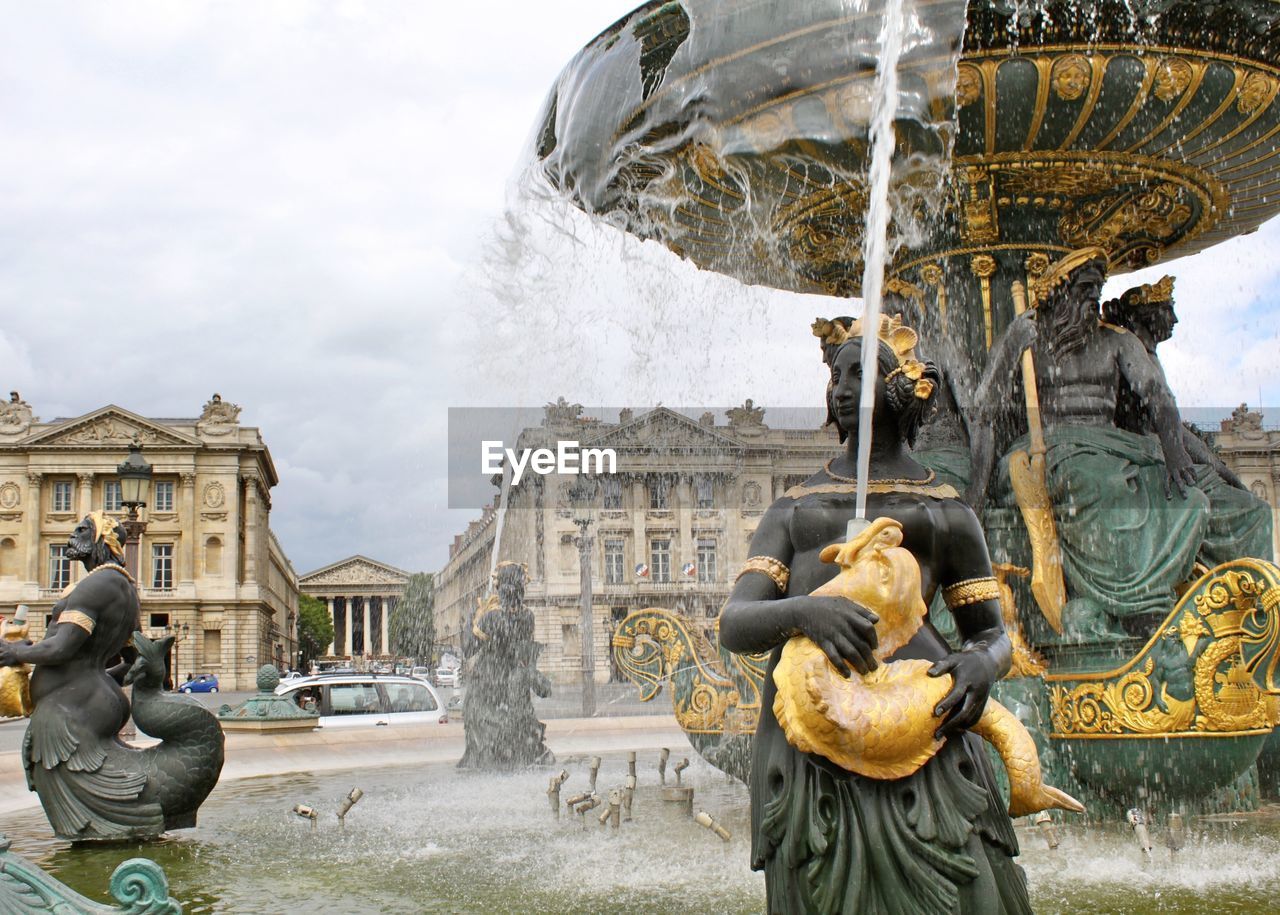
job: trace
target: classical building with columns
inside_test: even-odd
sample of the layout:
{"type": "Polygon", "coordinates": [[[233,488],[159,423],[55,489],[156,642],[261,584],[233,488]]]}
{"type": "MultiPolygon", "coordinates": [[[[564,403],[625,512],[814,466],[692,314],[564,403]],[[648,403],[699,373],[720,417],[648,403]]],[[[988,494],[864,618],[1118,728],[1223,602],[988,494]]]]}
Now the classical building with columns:
{"type": "Polygon", "coordinates": [[[1221,421],[1219,430],[1212,434],[1213,444],[1224,461],[1250,491],[1272,506],[1274,556],[1280,559],[1280,426],[1265,426],[1263,413],[1249,410],[1246,404],[1241,404],[1228,419],[1221,421]]]}
{"type": "Polygon", "coordinates": [[[19,602],[31,607],[31,638],[42,638],[53,603],[86,573],[64,556],[67,538],[81,517],[97,508],[124,519],[117,467],[136,440],[154,472],[149,504],[139,514],[146,525],[138,551],[138,584],[144,633],[177,637],[170,666],[180,680],[187,673],[216,673],[224,690],[255,688],[257,668],[266,662],[285,667],[296,657],[297,576],[270,528],[271,489],[279,482],[271,456],[258,429],[239,425],[240,408],[214,395],[197,418],[147,418],[111,404],[77,417],[41,421],[16,392],[0,405],[0,611],[9,616],[19,602]]]}
{"type": "MultiPolygon", "coordinates": [[[[560,402],[546,406],[542,425],[522,431],[515,449],[551,447],[558,441],[578,441],[582,448],[614,449],[617,472],[597,476],[600,488],[585,517],[590,519],[594,676],[601,683],[611,676],[611,628],[633,610],[653,606],[680,611],[694,618],[713,618],[726,600],[758,523],[771,502],[791,486],[806,479],[840,447],[834,432],[819,426],[823,418],[816,410],[804,413],[809,428],[772,428],[764,422],[765,410],[749,401],[719,417],[709,412],[696,419],[662,407],[644,413],[622,410],[617,422],[602,422],[582,415],[582,406],[560,402]]],[[[581,677],[579,529],[568,491],[577,476],[525,474],[520,485],[512,488],[499,551],[500,559],[524,562],[529,569],[525,603],[535,614],[535,639],[543,645],[539,669],[558,682],[574,682],[581,677]]],[[[495,507],[488,507],[452,543],[448,562],[435,578],[437,632],[444,643],[468,653],[471,622],[478,600],[486,594],[497,526],[495,507]]]]}
{"type": "Polygon", "coordinates": [[[316,598],[327,604],[334,627],[334,640],[327,649],[328,659],[348,660],[357,666],[364,666],[373,661],[391,661],[389,637],[390,615],[404,592],[410,573],[360,555],[355,555],[302,575],[299,579],[300,592],[316,598]]]}

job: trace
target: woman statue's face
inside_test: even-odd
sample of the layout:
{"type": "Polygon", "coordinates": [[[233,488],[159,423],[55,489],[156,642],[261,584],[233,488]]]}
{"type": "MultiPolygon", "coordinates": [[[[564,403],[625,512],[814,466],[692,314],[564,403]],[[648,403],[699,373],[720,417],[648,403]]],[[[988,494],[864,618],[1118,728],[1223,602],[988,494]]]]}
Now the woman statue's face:
{"type": "MultiPolygon", "coordinates": [[[[841,428],[852,436],[859,427],[859,408],[862,388],[861,343],[857,342],[843,346],[838,352],[832,367],[832,404],[835,417],[841,428]]],[[[887,417],[889,409],[886,393],[886,385],[877,367],[875,378],[876,385],[873,411],[877,416],[887,417]]]]}

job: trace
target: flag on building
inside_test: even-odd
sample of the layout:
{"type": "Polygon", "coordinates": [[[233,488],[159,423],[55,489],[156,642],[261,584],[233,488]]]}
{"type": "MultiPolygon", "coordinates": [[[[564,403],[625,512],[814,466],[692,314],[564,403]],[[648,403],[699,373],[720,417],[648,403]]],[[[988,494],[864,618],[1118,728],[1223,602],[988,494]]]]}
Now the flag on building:
{"type": "Polygon", "coordinates": [[[647,578],[649,575],[649,568],[648,564],[641,562],[635,566],[635,573],[638,578],[647,578]]]}
{"type": "Polygon", "coordinates": [[[685,577],[693,577],[697,571],[697,566],[695,562],[686,562],[682,568],[682,572],[685,577]]]}

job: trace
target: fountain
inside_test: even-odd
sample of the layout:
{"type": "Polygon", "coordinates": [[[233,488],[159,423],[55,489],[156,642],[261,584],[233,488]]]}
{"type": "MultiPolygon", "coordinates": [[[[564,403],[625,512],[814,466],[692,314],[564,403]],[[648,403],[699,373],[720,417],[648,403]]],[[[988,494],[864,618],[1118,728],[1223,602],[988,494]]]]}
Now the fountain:
{"type": "MultiPolygon", "coordinates": [[[[1086,561],[1123,553],[1098,524],[1072,526],[1055,462],[1052,406],[1062,372],[1042,351],[1020,368],[1019,311],[1052,316],[1059,299],[1098,307],[1087,291],[1066,293],[1089,256],[1106,276],[1197,253],[1258,226],[1280,209],[1270,162],[1280,144],[1280,5],[1268,2],[1196,3],[1188,0],[1013,3],[976,0],[908,7],[904,21],[883,290],[919,330],[921,350],[939,361],[943,382],[937,422],[923,431],[917,454],[942,479],[981,503],[987,467],[970,467],[970,453],[989,432],[1000,464],[983,523],[1013,631],[1046,671],[1002,682],[996,692],[1031,727],[1055,782],[1080,786],[1093,810],[1118,816],[1137,799],[1160,809],[1206,807],[1248,773],[1276,724],[1277,573],[1268,556],[1237,530],[1234,553],[1210,547],[1203,519],[1217,517],[1212,482],[1182,462],[1176,408],[1146,367],[1130,379],[1144,390],[1166,448],[1148,466],[1175,472],[1186,516],[1178,558],[1157,578],[1144,568],[1144,595],[1098,598],[1086,577],[1086,561]],[[1028,379],[1039,381],[1041,404],[1026,384],[1026,411],[995,418],[998,393],[1028,379]]],[[[872,315],[878,299],[870,208],[877,199],[871,141],[882,18],[896,3],[689,2],[645,4],[593,40],[565,69],[547,103],[536,143],[540,175],[582,209],[641,238],[655,240],[700,267],[775,288],[847,297],[865,292],[872,315]]],[[[678,718],[707,759],[742,775],[743,746],[759,714],[760,659],[728,657],[661,607],[636,613],[617,630],[614,652],[648,697],[669,681],[678,718]],[[679,644],[698,662],[669,668],[663,658],[679,644]]],[[[1140,527],[1136,505],[1114,506],[1116,528],[1140,527]]],[[[1175,522],[1153,496],[1152,518],[1175,522]]],[[[1140,362],[1129,342],[1115,359],[1140,362]]],[[[1151,475],[1140,492],[1163,482],[1151,475]]]]}

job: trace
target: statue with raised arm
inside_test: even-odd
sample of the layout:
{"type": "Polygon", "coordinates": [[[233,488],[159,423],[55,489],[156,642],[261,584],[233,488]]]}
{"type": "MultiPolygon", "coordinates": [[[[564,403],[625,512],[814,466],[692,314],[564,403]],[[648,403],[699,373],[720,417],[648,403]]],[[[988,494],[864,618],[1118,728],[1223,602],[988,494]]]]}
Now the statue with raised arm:
{"type": "Polygon", "coordinates": [[[465,750],[458,768],[507,769],[554,763],[555,756],[545,745],[545,724],[538,720],[531,696],[547,697],[552,689],[549,679],[536,668],[541,646],[534,639],[534,614],[523,605],[527,571],[522,563],[508,561],[497,564],[493,594],[481,601],[471,628],[475,646],[474,658],[467,677],[468,686],[463,702],[465,750]]]}
{"type": "Polygon", "coordinates": [[[155,838],[168,829],[195,827],[197,810],[217,782],[224,759],[223,734],[214,715],[192,697],[165,693],[161,685],[172,637],[152,642],[139,631],[139,603],[133,580],[124,566],[124,528],[100,510],[83,518],[69,538],[67,556],[82,562],[89,573],[55,604],[47,634],[39,643],[0,641],[0,666],[32,665],[31,698],[34,705],[22,750],[29,788],[37,793],[57,837],[71,841],[155,838]],[[130,716],[130,704],[112,672],[134,686],[134,719],[142,730],[163,742],[141,750],[125,744],[117,735],[130,716]],[[125,670],[109,671],[105,665],[119,655],[131,638],[139,655],[125,670]]]}
{"type": "Polygon", "coordinates": [[[720,618],[721,646],[738,653],[770,652],[750,775],[753,868],[765,871],[769,913],[935,912],[1030,913],[1016,838],[980,739],[967,730],[976,727],[1002,748],[1015,790],[1015,809],[1080,805],[1042,784],[1029,737],[987,702],[992,685],[1010,669],[1010,643],[1003,627],[999,593],[978,519],[953,488],[913,458],[910,448],[941,380],[935,367],[914,357],[916,334],[895,319],[883,319],[874,378],[862,378],[859,324],[843,318],[815,323],[829,370],[827,413],[847,448],[805,482],[788,490],[768,509],[752,539],[750,553],[720,618]],[[875,385],[866,529],[850,530],[856,503],[855,462],[862,385],[875,385]],[[954,652],[928,621],[924,607],[940,591],[952,613],[963,645],[954,652]]]}
{"type": "MultiPolygon", "coordinates": [[[[1272,511],[1268,504],[1254,495],[1199,436],[1184,424],[1181,429],[1183,443],[1194,464],[1194,485],[1208,497],[1210,509],[1198,558],[1205,565],[1211,567],[1240,558],[1272,559],[1272,511]]],[[[1163,379],[1164,373],[1156,351],[1159,344],[1170,339],[1178,321],[1174,305],[1174,277],[1166,276],[1155,284],[1146,284],[1126,290],[1120,297],[1103,303],[1103,317],[1106,322],[1130,331],[1142,344],[1163,379]]],[[[1117,427],[1140,434],[1153,434],[1154,428],[1151,416],[1122,380],[1116,419],[1117,427]]]]}

